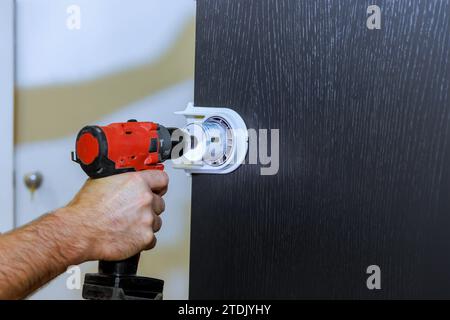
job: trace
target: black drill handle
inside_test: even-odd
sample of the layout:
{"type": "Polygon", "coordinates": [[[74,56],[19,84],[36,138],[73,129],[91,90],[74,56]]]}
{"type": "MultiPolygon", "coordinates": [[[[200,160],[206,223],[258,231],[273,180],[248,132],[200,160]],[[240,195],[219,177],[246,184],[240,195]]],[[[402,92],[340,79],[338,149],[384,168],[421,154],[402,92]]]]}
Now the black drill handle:
{"type": "Polygon", "coordinates": [[[136,275],[139,261],[140,257],[140,253],[136,254],[136,255],[124,260],[118,261],[99,261],[99,274],[118,275],[136,275]]]}

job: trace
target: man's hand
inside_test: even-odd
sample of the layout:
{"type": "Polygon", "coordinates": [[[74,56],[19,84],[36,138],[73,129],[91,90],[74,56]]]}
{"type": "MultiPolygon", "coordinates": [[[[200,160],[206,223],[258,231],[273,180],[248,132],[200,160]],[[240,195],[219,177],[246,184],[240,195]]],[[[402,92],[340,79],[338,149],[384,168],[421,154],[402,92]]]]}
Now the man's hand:
{"type": "Polygon", "coordinates": [[[122,174],[96,180],[88,180],[76,197],[61,213],[62,218],[68,221],[72,221],[77,227],[80,232],[79,239],[88,246],[83,260],[122,260],[144,250],[153,248],[157,242],[154,234],[160,230],[162,222],[159,216],[165,209],[165,204],[162,196],[166,193],[168,185],[168,175],[161,171],[142,171],[144,172],[122,174]]]}
{"type": "Polygon", "coordinates": [[[15,299],[25,297],[41,286],[66,270],[68,266],[91,260],[123,260],[143,250],[153,248],[157,242],[154,233],[161,229],[161,220],[159,216],[164,210],[164,202],[161,197],[167,192],[168,178],[164,172],[156,171],[144,171],[146,172],[127,173],[96,180],[88,180],[75,198],[64,208],[60,209],[16,230],[0,236],[0,299],[15,299]]]}

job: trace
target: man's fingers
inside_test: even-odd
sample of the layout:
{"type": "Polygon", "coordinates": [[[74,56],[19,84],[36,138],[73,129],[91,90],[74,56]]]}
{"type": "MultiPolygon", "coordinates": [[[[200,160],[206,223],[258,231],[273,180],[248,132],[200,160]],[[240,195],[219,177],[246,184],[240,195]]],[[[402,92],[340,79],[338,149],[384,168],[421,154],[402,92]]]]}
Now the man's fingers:
{"type": "Polygon", "coordinates": [[[161,229],[162,225],[162,221],[161,217],[157,216],[156,216],[153,223],[153,229],[154,233],[156,233],[161,229]]]}
{"type": "Polygon", "coordinates": [[[159,190],[153,190],[154,193],[159,195],[160,196],[164,196],[167,192],[168,188],[166,185],[166,187],[159,190]]]}
{"type": "Polygon", "coordinates": [[[146,246],[144,249],[145,250],[149,250],[153,249],[156,245],[157,241],[157,239],[155,236],[152,241],[148,244],[146,246]]]}
{"type": "Polygon", "coordinates": [[[162,195],[164,195],[160,192],[167,188],[169,180],[168,176],[164,171],[154,170],[147,170],[145,171],[141,171],[137,173],[144,179],[144,180],[152,191],[158,194],[162,195]]]}
{"type": "Polygon", "coordinates": [[[156,215],[160,215],[165,209],[165,203],[161,196],[160,196],[156,194],[153,195],[152,208],[156,215]]]}

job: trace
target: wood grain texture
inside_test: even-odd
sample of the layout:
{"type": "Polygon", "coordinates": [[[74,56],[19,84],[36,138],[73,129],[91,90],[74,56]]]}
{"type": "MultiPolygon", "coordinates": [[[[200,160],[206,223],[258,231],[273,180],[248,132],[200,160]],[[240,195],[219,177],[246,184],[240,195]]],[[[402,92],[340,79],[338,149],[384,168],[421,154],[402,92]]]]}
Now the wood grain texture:
{"type": "Polygon", "coordinates": [[[258,165],[245,165],[232,174],[221,176],[206,175],[193,177],[190,281],[190,298],[450,298],[450,0],[316,0],[197,0],[195,103],[200,106],[234,106],[250,128],[280,128],[280,170],[276,176],[260,176],[258,165]],[[373,264],[379,265],[382,273],[381,290],[372,292],[366,288],[366,268],[373,264]],[[382,30],[366,29],[367,7],[375,3],[382,9],[382,30]]]}

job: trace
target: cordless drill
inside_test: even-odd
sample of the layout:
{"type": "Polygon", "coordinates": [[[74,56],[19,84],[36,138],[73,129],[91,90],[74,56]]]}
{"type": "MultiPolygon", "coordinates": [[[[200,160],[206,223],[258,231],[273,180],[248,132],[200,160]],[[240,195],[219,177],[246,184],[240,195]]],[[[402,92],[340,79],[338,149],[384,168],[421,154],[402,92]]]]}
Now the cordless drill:
{"type": "MultiPolygon", "coordinates": [[[[124,123],[114,123],[107,126],[86,126],[78,134],[76,141],[76,151],[72,153],[72,160],[78,163],[88,176],[93,179],[101,178],[121,173],[146,170],[164,170],[163,162],[171,158],[172,149],[174,144],[171,140],[171,135],[175,128],[167,128],[154,122],[138,122],[134,119],[124,123]]],[[[98,274],[86,274],[83,289],[83,298],[95,300],[149,300],[162,299],[164,281],[157,279],[136,276],[140,254],[121,261],[99,261],[98,274]]]]}

